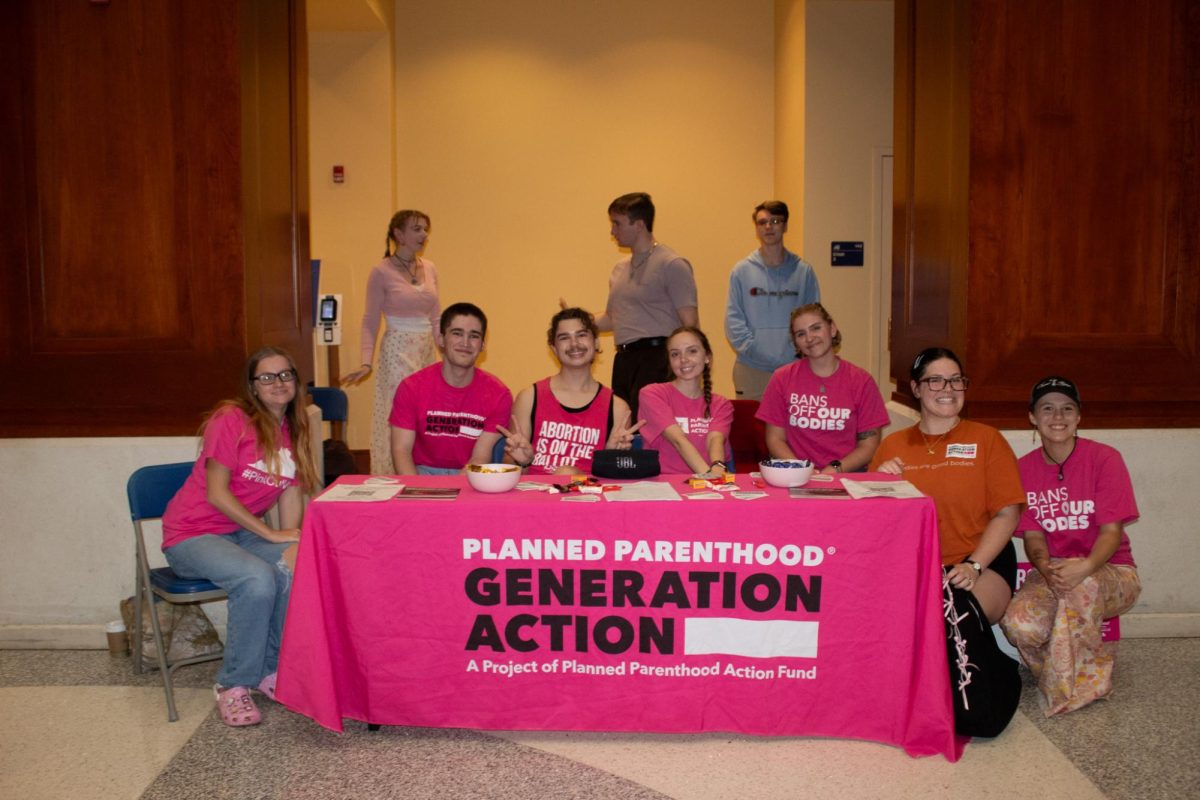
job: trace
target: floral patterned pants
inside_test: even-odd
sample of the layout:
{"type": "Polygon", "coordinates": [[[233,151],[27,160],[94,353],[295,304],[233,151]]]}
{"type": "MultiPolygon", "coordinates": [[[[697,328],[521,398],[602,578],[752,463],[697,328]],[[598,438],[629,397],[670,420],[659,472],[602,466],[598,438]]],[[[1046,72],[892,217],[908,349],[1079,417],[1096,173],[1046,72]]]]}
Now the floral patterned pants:
{"type": "Polygon", "coordinates": [[[433,363],[436,355],[433,337],[429,330],[421,331],[397,330],[389,326],[383,335],[375,378],[375,397],[372,425],[371,454],[371,474],[395,475],[391,451],[389,420],[397,387],[402,380],[421,368],[433,363]]]}
{"type": "Polygon", "coordinates": [[[1080,708],[1111,693],[1116,644],[1101,641],[1101,620],[1126,612],[1140,596],[1141,586],[1136,567],[1106,564],[1060,599],[1054,595],[1039,571],[1033,568],[1009,605],[1000,623],[1006,637],[1017,649],[1036,680],[1044,703],[1046,717],[1080,708]]]}

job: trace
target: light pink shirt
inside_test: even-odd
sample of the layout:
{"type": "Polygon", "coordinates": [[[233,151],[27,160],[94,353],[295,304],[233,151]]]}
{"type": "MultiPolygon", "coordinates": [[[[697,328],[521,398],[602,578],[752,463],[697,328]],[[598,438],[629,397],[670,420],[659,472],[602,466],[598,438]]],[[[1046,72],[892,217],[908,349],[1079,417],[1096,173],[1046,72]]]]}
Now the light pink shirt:
{"type": "Polygon", "coordinates": [[[382,316],[428,319],[432,332],[437,330],[441,313],[435,264],[420,258],[420,264],[425,268],[421,284],[413,285],[409,276],[388,257],[374,267],[368,279],[366,294],[366,306],[362,323],[361,354],[363,364],[372,364],[375,345],[382,316]]]}

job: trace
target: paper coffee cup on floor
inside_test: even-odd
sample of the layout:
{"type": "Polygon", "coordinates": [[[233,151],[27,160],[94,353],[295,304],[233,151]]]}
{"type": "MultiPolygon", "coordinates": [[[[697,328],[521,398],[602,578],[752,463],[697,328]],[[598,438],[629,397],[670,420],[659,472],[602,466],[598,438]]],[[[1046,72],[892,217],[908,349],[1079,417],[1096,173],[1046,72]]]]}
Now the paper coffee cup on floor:
{"type": "Polygon", "coordinates": [[[123,621],[117,620],[106,623],[106,633],[110,655],[115,656],[124,656],[128,654],[129,650],[129,644],[127,632],[123,621]]]}

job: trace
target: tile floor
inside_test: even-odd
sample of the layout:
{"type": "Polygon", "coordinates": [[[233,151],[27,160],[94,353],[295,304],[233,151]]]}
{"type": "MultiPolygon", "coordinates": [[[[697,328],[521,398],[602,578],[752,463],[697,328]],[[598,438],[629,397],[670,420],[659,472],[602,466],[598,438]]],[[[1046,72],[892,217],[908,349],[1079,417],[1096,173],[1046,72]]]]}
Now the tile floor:
{"type": "Polygon", "coordinates": [[[105,798],[361,798],[560,798],[709,800],[719,798],[1054,798],[1170,799],[1200,797],[1200,639],[1142,639],[1122,642],[1114,698],[1052,721],[1043,718],[1028,682],[1018,715],[1005,733],[993,740],[972,742],[957,765],[940,758],[911,759],[898,749],[871,743],[802,738],[770,739],[718,734],[698,736],[511,732],[389,728],[371,734],[362,723],[349,723],[345,735],[334,734],[264,699],[264,724],[251,729],[226,729],[214,712],[210,688],[217,664],[184,668],[178,674],[181,721],[167,724],[161,688],[154,674],[133,676],[128,659],[114,659],[103,651],[0,651],[0,798],[105,798]]]}

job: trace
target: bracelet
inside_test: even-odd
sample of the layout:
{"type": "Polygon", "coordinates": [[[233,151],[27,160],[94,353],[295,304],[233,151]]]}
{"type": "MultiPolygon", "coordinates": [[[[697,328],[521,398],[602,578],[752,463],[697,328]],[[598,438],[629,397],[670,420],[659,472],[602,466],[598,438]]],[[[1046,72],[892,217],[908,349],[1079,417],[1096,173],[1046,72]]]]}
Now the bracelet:
{"type": "Polygon", "coordinates": [[[718,466],[724,468],[728,468],[724,460],[714,460],[708,465],[710,470],[718,466]]]}

